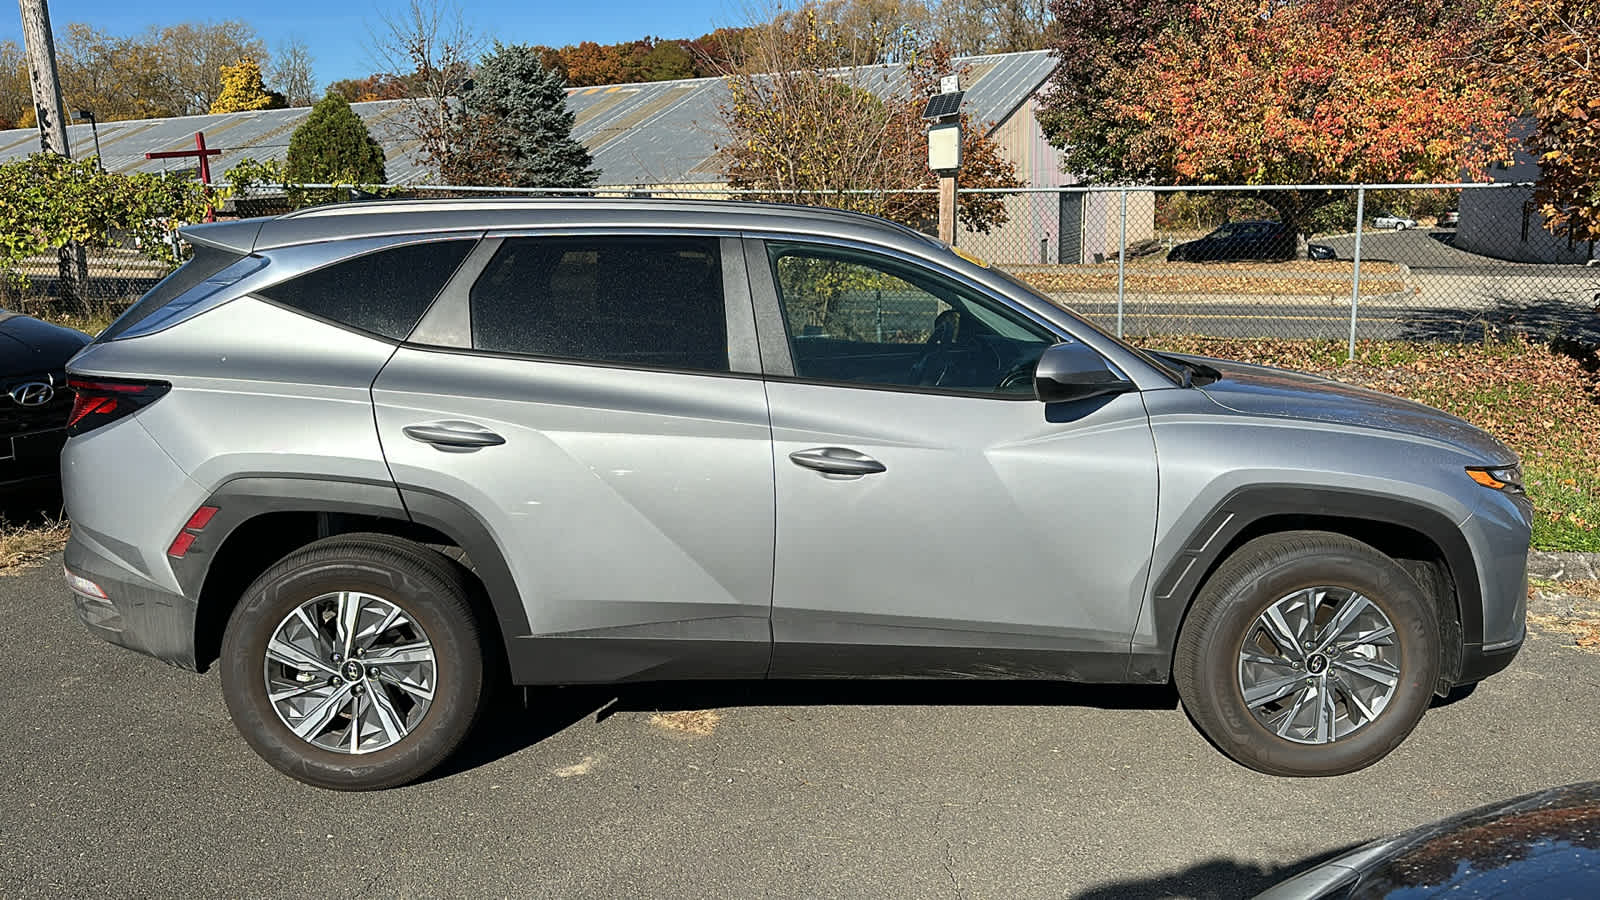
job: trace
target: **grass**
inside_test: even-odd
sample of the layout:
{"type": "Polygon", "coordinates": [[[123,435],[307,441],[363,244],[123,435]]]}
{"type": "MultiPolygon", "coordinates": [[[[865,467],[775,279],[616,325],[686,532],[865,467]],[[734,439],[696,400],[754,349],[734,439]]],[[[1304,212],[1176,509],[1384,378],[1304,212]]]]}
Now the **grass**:
{"type": "Polygon", "coordinates": [[[97,335],[112,323],[129,306],[125,302],[116,305],[101,303],[86,311],[71,311],[60,309],[57,299],[25,296],[19,297],[12,296],[1,303],[8,310],[81,331],[93,336],[97,335]]]}
{"type": "Polygon", "coordinates": [[[1192,337],[1165,337],[1146,341],[1153,348],[1195,353],[1310,372],[1415,400],[1458,416],[1489,431],[1517,452],[1523,461],[1527,491],[1534,504],[1533,547],[1543,550],[1600,552],[1600,359],[1593,348],[1541,344],[1519,338],[1475,344],[1360,341],[1355,361],[1346,361],[1347,345],[1339,341],[1227,340],[1192,337]]]}
{"type": "Polygon", "coordinates": [[[54,519],[31,525],[0,524],[0,576],[16,574],[47,559],[64,548],[69,534],[69,526],[65,520],[54,519]]]}

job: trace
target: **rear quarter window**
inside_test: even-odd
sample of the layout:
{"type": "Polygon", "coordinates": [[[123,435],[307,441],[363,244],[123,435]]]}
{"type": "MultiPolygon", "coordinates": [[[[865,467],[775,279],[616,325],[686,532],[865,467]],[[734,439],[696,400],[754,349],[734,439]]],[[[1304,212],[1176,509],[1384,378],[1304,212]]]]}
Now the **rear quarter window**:
{"type": "Polygon", "coordinates": [[[332,264],[255,292],[258,296],[316,317],[392,340],[404,340],[476,243],[474,239],[455,239],[410,244],[380,250],[332,264]]]}
{"type": "Polygon", "coordinates": [[[113,340],[159,309],[246,256],[238,252],[205,246],[196,246],[194,254],[190,260],[155,285],[98,336],[97,341],[113,340]]]}

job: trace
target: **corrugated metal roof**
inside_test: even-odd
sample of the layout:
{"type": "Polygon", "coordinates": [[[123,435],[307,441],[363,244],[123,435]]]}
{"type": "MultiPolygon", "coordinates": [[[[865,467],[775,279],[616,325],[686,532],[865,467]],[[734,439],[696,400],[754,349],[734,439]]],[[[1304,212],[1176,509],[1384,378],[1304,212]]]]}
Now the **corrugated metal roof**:
{"type": "MultiPolygon", "coordinates": [[[[569,89],[567,103],[576,115],[575,136],[590,149],[605,185],[700,183],[720,180],[720,166],[714,164],[718,146],[728,139],[718,108],[729,100],[725,83],[718,77],[569,89]]],[[[128,173],[194,169],[183,160],[145,160],[144,152],[193,148],[193,133],[204,131],[208,145],[224,152],[211,160],[214,179],[244,158],[282,160],[291,134],[310,112],[307,108],[290,109],[103,123],[98,127],[104,164],[109,170],[128,173]]],[[[1056,63],[1046,50],[961,58],[956,62],[968,68],[964,109],[976,122],[1001,123],[1044,83],[1056,63]]],[[[392,183],[418,183],[437,180],[416,153],[399,122],[406,100],[352,104],[388,155],[386,174],[392,183]]],[[[863,68],[852,73],[862,86],[881,96],[897,95],[908,87],[904,66],[888,65],[863,68]]],[[[31,128],[0,131],[0,162],[38,151],[38,133],[31,128]]],[[[67,138],[75,154],[94,152],[90,125],[70,125],[67,138]]]]}

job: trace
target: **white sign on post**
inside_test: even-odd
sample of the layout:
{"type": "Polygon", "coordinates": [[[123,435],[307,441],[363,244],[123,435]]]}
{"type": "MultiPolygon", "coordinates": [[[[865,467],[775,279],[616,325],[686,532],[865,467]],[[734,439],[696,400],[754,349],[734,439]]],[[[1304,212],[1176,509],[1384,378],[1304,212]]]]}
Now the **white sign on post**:
{"type": "Polygon", "coordinates": [[[960,90],[959,83],[959,74],[942,76],[940,84],[940,93],[954,93],[960,90]]]}

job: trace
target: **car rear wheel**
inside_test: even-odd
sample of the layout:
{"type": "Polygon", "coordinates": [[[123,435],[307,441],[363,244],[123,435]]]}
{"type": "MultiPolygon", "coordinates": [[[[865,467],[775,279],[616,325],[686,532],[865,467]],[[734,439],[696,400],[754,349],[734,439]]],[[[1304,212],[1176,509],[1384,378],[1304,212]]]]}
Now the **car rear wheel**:
{"type": "Polygon", "coordinates": [[[1173,672],[1185,707],[1201,731],[1231,758],[1265,773],[1296,776],[1336,775],[1364,768],[1388,754],[1410,733],[1428,706],[1439,672],[1439,632],[1434,608],[1405,569],[1369,545],[1334,533],[1303,531],[1261,537],[1243,545],[1218,568],[1198,596],[1180,634],[1173,672]]]}
{"type": "Polygon", "coordinates": [[[470,731],[482,701],[485,671],[478,627],[470,605],[470,581],[460,566],[429,548],[385,535],[349,535],[318,541],[283,559],[252,583],[231,617],[222,649],[221,682],[230,713],[241,734],[268,763],[294,778],[321,787],[342,790],[369,790],[396,786],[421,778],[450,755],[470,731]]]}

